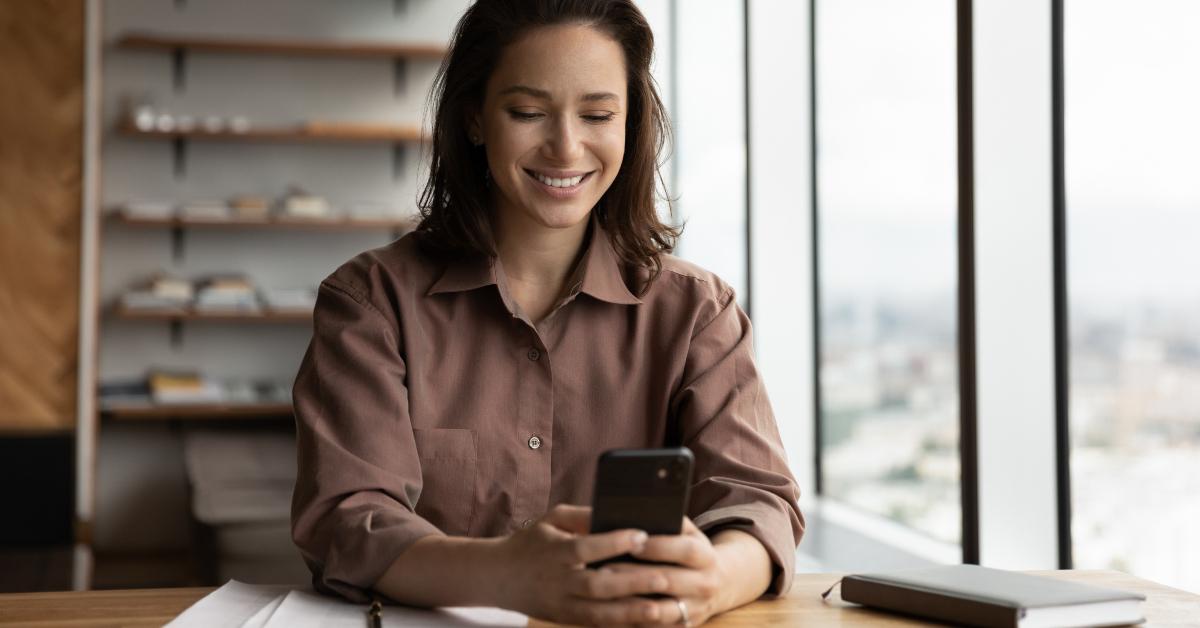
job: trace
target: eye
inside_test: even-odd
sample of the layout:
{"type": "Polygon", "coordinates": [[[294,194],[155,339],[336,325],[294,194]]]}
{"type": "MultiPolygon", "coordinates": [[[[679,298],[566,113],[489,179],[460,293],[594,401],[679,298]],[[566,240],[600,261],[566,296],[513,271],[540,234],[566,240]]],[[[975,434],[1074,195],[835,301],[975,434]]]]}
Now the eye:
{"type": "Polygon", "coordinates": [[[544,114],[537,112],[533,112],[514,110],[509,110],[509,115],[514,119],[518,121],[532,121],[541,118],[544,114]]]}
{"type": "Polygon", "coordinates": [[[590,123],[595,123],[597,124],[611,121],[615,117],[615,113],[611,112],[601,115],[594,115],[596,114],[582,116],[584,120],[590,123]]]}

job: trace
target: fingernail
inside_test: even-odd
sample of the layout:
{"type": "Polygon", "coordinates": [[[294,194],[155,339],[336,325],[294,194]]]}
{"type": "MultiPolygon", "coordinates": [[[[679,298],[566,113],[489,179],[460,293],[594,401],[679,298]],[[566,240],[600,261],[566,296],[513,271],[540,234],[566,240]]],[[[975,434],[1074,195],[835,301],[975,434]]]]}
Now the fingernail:
{"type": "Polygon", "coordinates": [[[638,531],[633,535],[632,540],[637,552],[644,548],[645,545],[648,540],[648,535],[643,531],[638,531]]]}

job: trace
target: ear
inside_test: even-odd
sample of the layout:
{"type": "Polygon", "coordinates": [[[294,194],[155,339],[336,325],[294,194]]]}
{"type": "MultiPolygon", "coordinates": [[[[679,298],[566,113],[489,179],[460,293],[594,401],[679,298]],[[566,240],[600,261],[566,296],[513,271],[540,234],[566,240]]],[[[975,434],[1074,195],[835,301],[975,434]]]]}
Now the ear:
{"type": "Polygon", "coordinates": [[[473,110],[467,114],[466,126],[468,139],[474,146],[480,146],[484,143],[483,138],[484,136],[482,131],[481,116],[477,110],[473,110]]]}

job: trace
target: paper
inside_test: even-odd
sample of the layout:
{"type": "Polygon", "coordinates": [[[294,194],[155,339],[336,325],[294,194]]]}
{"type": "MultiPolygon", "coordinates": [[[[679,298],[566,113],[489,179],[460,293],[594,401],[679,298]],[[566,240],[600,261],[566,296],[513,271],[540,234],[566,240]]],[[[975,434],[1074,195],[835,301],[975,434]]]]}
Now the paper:
{"type": "MultiPolygon", "coordinates": [[[[365,628],[367,617],[367,606],[347,603],[334,598],[300,591],[291,591],[280,606],[275,610],[265,628],[309,628],[325,627],[332,628],[365,628]]],[[[454,627],[494,627],[527,626],[528,618],[522,614],[495,608],[454,608],[434,610],[425,610],[394,606],[384,606],[382,626],[390,628],[418,626],[431,628],[454,627]]]]}
{"type": "MultiPolygon", "coordinates": [[[[282,585],[250,585],[231,580],[225,585],[199,601],[166,626],[173,628],[214,628],[223,627],[254,628],[287,628],[326,627],[364,628],[367,624],[367,605],[349,603],[342,600],[305,591],[292,590],[282,585]]],[[[523,614],[496,608],[454,608],[427,610],[385,605],[383,612],[383,626],[391,628],[418,626],[432,628],[470,628],[526,626],[529,619],[523,614]]]]}
{"type": "Polygon", "coordinates": [[[275,610],[279,607],[286,597],[286,593],[278,596],[261,609],[250,618],[242,624],[240,628],[265,628],[275,610]]]}
{"type": "Polygon", "coordinates": [[[219,626],[241,626],[276,598],[286,593],[290,587],[277,585],[249,585],[232,580],[194,604],[178,617],[167,625],[172,628],[211,628],[219,626]]]}

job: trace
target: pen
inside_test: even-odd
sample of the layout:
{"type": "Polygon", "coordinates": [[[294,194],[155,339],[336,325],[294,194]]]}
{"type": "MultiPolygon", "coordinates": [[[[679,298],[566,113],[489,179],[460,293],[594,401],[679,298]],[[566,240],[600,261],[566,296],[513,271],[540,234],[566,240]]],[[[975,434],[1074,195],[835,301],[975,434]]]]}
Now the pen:
{"type": "Polygon", "coordinates": [[[382,604],[378,599],[374,599],[372,602],[368,612],[368,624],[369,628],[382,628],[382,604]]]}

